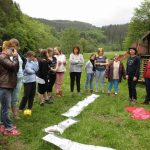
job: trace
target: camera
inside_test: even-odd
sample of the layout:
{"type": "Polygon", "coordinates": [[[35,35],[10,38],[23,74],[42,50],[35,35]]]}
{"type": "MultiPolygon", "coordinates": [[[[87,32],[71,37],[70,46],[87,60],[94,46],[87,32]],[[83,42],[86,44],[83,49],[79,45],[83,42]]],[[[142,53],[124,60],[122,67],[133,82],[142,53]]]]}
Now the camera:
{"type": "Polygon", "coordinates": [[[9,48],[9,51],[10,49],[13,53],[14,52],[14,48],[9,48]]]}

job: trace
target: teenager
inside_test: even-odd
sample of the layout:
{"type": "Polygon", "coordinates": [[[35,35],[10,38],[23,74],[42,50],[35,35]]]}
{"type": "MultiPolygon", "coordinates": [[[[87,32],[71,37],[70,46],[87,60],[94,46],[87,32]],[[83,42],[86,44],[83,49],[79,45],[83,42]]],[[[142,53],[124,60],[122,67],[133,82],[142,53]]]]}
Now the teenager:
{"type": "Polygon", "coordinates": [[[90,59],[86,64],[85,66],[86,76],[85,91],[86,93],[88,90],[88,85],[90,82],[90,91],[92,94],[93,90],[93,86],[92,83],[93,85],[93,80],[95,72],[95,67],[94,63],[96,55],[95,54],[91,54],[90,59]]]}
{"type": "Polygon", "coordinates": [[[80,49],[77,45],[75,48],[74,46],[71,55],[70,53],[69,63],[70,79],[70,83],[71,95],[73,94],[74,88],[74,83],[76,79],[76,83],[78,95],[81,95],[80,90],[80,82],[82,70],[83,62],[84,64],[84,59],[82,54],[80,54],[80,49]]]}
{"type": "Polygon", "coordinates": [[[57,67],[58,65],[56,72],[56,76],[55,87],[56,95],[58,96],[62,96],[62,85],[64,78],[64,73],[66,70],[66,56],[64,55],[59,47],[55,47],[54,50],[55,56],[57,60],[57,65],[58,63],[57,67]]]}
{"type": "Polygon", "coordinates": [[[98,92],[99,81],[100,81],[101,91],[103,94],[104,92],[104,83],[105,75],[106,67],[108,64],[108,60],[106,56],[104,54],[104,50],[103,48],[99,48],[97,52],[97,53],[95,61],[96,77],[96,92],[98,92]]]}
{"type": "Polygon", "coordinates": [[[34,99],[36,90],[36,74],[38,70],[39,66],[38,68],[38,62],[36,58],[35,57],[35,53],[32,51],[28,51],[26,55],[27,57],[27,62],[25,66],[25,68],[23,74],[24,90],[24,94],[21,101],[19,108],[20,111],[24,110],[24,107],[25,109],[27,102],[28,104],[28,109],[32,109],[34,99]]]}
{"type": "Polygon", "coordinates": [[[127,61],[126,70],[126,79],[128,82],[129,99],[132,103],[133,104],[135,104],[137,100],[137,96],[136,87],[139,77],[140,73],[140,59],[137,55],[137,49],[135,48],[129,48],[129,55],[130,55],[127,61]]]}

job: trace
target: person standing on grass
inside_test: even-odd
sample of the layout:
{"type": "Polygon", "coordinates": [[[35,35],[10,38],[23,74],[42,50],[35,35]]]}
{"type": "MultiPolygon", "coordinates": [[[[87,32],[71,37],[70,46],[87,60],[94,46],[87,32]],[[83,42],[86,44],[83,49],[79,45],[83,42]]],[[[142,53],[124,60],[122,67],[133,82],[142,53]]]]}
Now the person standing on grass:
{"type": "Polygon", "coordinates": [[[114,86],[114,94],[117,95],[118,93],[118,85],[120,81],[121,83],[122,77],[125,79],[125,71],[123,63],[118,60],[119,56],[118,54],[115,54],[114,59],[114,61],[108,65],[108,68],[106,70],[106,79],[107,77],[109,82],[108,85],[108,95],[110,95],[113,84],[114,86]]]}
{"type": "Polygon", "coordinates": [[[19,109],[20,111],[24,110],[25,106],[26,108],[27,101],[28,103],[28,109],[32,109],[34,99],[36,91],[36,74],[39,68],[37,59],[35,57],[35,53],[32,51],[28,51],[26,55],[27,57],[27,64],[26,62],[25,68],[23,72],[23,76],[24,88],[24,94],[20,103],[19,109]]]}
{"type": "Polygon", "coordinates": [[[95,72],[95,67],[94,63],[96,56],[97,55],[93,54],[90,56],[90,60],[86,63],[85,69],[86,73],[86,79],[85,88],[85,92],[89,91],[88,90],[88,83],[90,83],[90,90],[91,94],[93,91],[93,87],[92,83],[93,85],[93,80],[95,72]]]}
{"type": "Polygon", "coordinates": [[[143,104],[150,104],[150,60],[148,60],[146,67],[144,71],[142,80],[144,81],[145,80],[146,89],[146,93],[145,102],[144,100],[143,104]]]}
{"type": "Polygon", "coordinates": [[[103,48],[99,48],[97,52],[97,55],[95,61],[96,76],[96,92],[98,92],[98,88],[99,82],[100,79],[101,91],[103,94],[104,92],[104,83],[105,75],[106,67],[108,64],[108,60],[106,56],[104,56],[104,50],[103,48]]]}
{"type": "Polygon", "coordinates": [[[12,94],[11,107],[13,115],[13,116],[15,119],[19,119],[18,113],[18,109],[17,106],[19,93],[21,89],[22,85],[23,75],[23,69],[25,65],[26,61],[26,59],[20,52],[19,54],[20,45],[18,40],[13,38],[13,39],[10,40],[10,41],[15,48],[18,52],[18,53],[19,69],[17,73],[17,84],[15,88],[13,90],[12,94]]]}
{"type": "Polygon", "coordinates": [[[53,48],[49,48],[47,49],[48,55],[48,60],[47,58],[49,70],[48,71],[48,79],[47,88],[48,98],[51,102],[52,98],[52,94],[51,96],[52,91],[56,78],[56,71],[58,67],[58,65],[56,57],[54,57],[54,52],[53,48]]]}
{"type": "Polygon", "coordinates": [[[80,49],[77,45],[76,47],[73,47],[73,50],[71,54],[70,53],[69,63],[70,79],[70,83],[71,95],[73,94],[74,88],[74,83],[76,79],[76,81],[78,95],[81,95],[80,90],[80,82],[82,70],[83,62],[84,64],[84,59],[82,54],[80,54],[80,49]]]}
{"type": "Polygon", "coordinates": [[[56,96],[62,96],[62,85],[64,78],[64,73],[66,70],[66,56],[64,55],[59,47],[55,47],[54,50],[55,56],[57,60],[57,65],[58,63],[57,67],[58,65],[56,72],[56,77],[55,86],[56,96]]]}
{"type": "Polygon", "coordinates": [[[47,60],[49,56],[47,50],[42,50],[41,53],[41,57],[39,63],[38,77],[42,79],[44,82],[43,84],[39,83],[38,84],[38,91],[40,99],[40,106],[44,106],[45,101],[46,102],[50,103],[49,102],[47,94],[47,90],[48,78],[48,70],[49,72],[48,62],[47,60]]]}
{"type": "Polygon", "coordinates": [[[1,113],[1,122],[3,125],[1,123],[0,127],[0,133],[4,134],[5,135],[19,135],[20,133],[12,123],[9,117],[9,105],[11,101],[12,91],[16,86],[17,80],[17,73],[19,66],[17,50],[13,46],[10,41],[4,41],[3,44],[2,49],[2,53],[0,53],[0,95],[1,113]],[[9,58],[12,57],[12,60],[9,58]]]}
{"type": "Polygon", "coordinates": [[[129,48],[129,55],[130,55],[127,61],[126,70],[126,79],[128,82],[129,99],[132,103],[133,104],[135,104],[137,100],[137,96],[136,87],[139,77],[140,73],[140,59],[137,55],[137,49],[135,48],[129,48]]]}

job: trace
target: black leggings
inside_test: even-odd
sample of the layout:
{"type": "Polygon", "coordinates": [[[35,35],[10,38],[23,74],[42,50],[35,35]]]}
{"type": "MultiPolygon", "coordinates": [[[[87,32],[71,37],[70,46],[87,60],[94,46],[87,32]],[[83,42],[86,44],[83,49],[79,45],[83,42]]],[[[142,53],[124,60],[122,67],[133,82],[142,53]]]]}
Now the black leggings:
{"type": "Polygon", "coordinates": [[[81,76],[81,72],[70,72],[70,88],[72,93],[74,90],[74,84],[76,78],[77,93],[78,92],[80,92],[80,82],[81,76]]]}
{"type": "Polygon", "coordinates": [[[54,85],[56,78],[56,74],[49,74],[47,86],[47,92],[52,92],[52,89],[54,85]]]}
{"type": "Polygon", "coordinates": [[[136,86],[138,79],[135,81],[133,81],[134,76],[129,76],[128,83],[129,96],[131,100],[134,100],[132,99],[137,100],[137,97],[136,86]]]}
{"type": "Polygon", "coordinates": [[[31,82],[29,83],[24,83],[24,96],[23,96],[20,104],[19,109],[22,110],[25,108],[27,101],[28,103],[28,109],[32,109],[34,99],[36,91],[36,82],[31,82]]]}

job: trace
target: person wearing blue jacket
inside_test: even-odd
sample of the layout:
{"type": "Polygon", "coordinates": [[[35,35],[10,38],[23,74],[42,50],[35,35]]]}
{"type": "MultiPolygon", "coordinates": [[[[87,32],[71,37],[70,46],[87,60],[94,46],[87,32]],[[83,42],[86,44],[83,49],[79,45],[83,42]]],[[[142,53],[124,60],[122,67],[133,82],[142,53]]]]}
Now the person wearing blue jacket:
{"type": "Polygon", "coordinates": [[[34,55],[36,54],[32,51],[28,51],[26,55],[27,57],[27,62],[25,66],[25,70],[24,68],[23,73],[24,91],[24,97],[23,95],[19,108],[20,112],[21,111],[26,107],[27,101],[28,103],[28,109],[32,109],[34,99],[36,91],[36,74],[39,68],[38,62],[34,55]]]}

